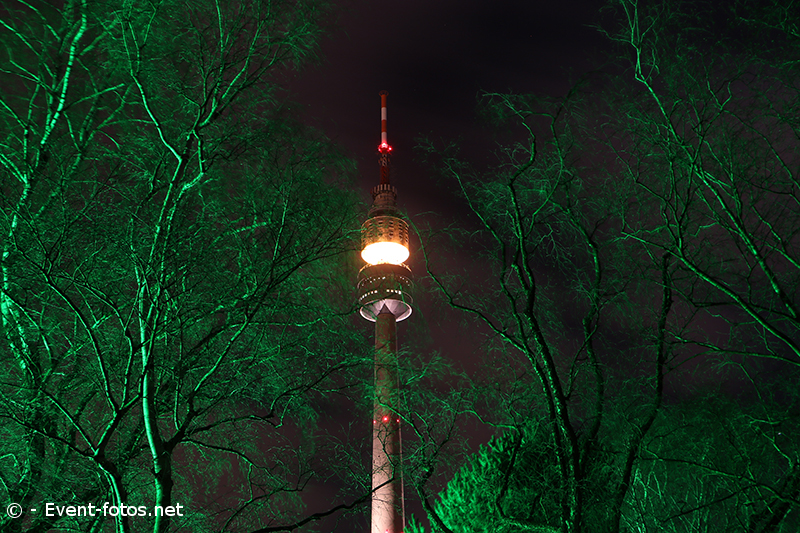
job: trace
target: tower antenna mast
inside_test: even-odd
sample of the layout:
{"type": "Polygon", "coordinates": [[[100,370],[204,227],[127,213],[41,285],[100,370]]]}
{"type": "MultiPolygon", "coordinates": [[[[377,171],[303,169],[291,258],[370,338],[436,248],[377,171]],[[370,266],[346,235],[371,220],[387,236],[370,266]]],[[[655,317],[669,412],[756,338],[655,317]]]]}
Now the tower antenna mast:
{"type": "Polygon", "coordinates": [[[388,91],[380,91],[381,103],[381,142],[378,148],[380,169],[380,184],[390,184],[389,172],[390,166],[390,153],[392,149],[387,140],[387,103],[388,91]]]}

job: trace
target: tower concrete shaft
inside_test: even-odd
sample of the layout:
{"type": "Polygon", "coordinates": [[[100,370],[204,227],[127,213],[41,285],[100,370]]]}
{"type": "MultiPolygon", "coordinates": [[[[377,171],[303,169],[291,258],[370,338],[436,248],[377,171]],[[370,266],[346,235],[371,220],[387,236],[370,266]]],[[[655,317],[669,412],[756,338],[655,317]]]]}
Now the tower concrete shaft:
{"type": "Polygon", "coordinates": [[[398,385],[397,360],[396,321],[393,313],[385,308],[377,317],[375,324],[375,362],[374,379],[375,391],[373,425],[372,496],[371,533],[399,533],[403,531],[403,490],[400,464],[401,454],[400,418],[395,409],[397,400],[396,396],[398,385]]]}

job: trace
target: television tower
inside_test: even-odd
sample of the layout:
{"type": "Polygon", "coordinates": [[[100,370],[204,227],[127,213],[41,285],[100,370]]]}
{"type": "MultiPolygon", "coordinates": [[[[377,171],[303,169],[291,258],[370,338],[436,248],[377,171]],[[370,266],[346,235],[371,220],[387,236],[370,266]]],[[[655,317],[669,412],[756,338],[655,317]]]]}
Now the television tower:
{"type": "Polygon", "coordinates": [[[409,235],[407,222],[400,217],[396,205],[397,191],[390,183],[390,153],[392,149],[387,140],[387,91],[381,91],[381,141],[378,147],[380,171],[380,183],[372,189],[373,204],[361,229],[362,247],[361,256],[367,264],[359,270],[357,286],[360,313],[365,319],[375,322],[374,401],[373,419],[372,490],[371,533],[402,533],[405,526],[401,466],[401,448],[400,417],[398,413],[398,373],[396,323],[405,319],[411,314],[411,269],[403,263],[409,256],[409,235]]]}

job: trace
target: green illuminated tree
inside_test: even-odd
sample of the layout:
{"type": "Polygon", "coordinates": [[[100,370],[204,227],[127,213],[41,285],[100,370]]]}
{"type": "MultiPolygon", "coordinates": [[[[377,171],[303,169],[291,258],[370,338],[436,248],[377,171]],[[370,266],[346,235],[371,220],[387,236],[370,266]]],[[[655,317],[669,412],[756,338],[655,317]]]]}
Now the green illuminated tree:
{"type": "Polygon", "coordinates": [[[354,199],[344,189],[351,167],[321,135],[293,123],[278,82],[313,53],[327,9],[315,1],[166,1],[158,3],[22,2],[4,4],[0,18],[0,226],[1,268],[0,495],[29,509],[49,503],[183,506],[183,517],[46,517],[42,511],[16,520],[0,517],[3,531],[91,530],[142,531],[223,531],[290,530],[315,516],[304,508],[303,489],[319,475],[317,454],[328,446],[316,430],[318,403],[356,383],[348,370],[361,362],[347,323],[350,286],[340,277],[355,225],[354,199]]]}
{"type": "Polygon", "coordinates": [[[487,170],[467,164],[453,149],[423,144],[468,203],[477,232],[464,233],[481,252],[482,270],[472,273],[468,285],[440,273],[456,271],[429,247],[430,272],[447,300],[489,330],[490,369],[501,359],[510,375],[490,407],[475,414],[508,433],[501,439],[518,443],[517,461],[507,461],[507,451],[482,450],[434,503],[422,487],[434,531],[470,531],[472,526],[455,518],[459,510],[489,529],[532,532],[544,527],[560,531],[795,531],[800,503],[796,465],[800,450],[784,430],[797,424],[797,399],[788,389],[798,371],[800,259],[796,104],[798,100],[795,38],[782,6],[688,2],[610,2],[614,22],[605,34],[624,47],[613,76],[589,75],[564,98],[556,101],[525,95],[486,95],[486,114],[502,123],[501,139],[507,139],[496,167],[487,170]],[[537,439],[525,439],[525,428],[532,419],[547,431],[537,439]],[[526,441],[536,450],[549,450],[538,461],[524,462],[526,441]],[[487,489],[480,495],[469,490],[472,485],[487,489]],[[515,496],[528,502],[529,507],[515,505],[515,496]]]}
{"type": "MultiPolygon", "coordinates": [[[[622,24],[606,33],[621,46],[628,62],[632,87],[626,91],[627,105],[617,101],[615,127],[624,141],[606,143],[614,151],[620,175],[635,186],[638,203],[651,206],[652,216],[628,220],[622,235],[651,250],[669,254],[680,268],[684,281],[675,285],[681,301],[709,321],[696,329],[717,330],[710,338],[692,332],[676,337],[683,346],[692,346],[702,360],[716,360],[731,367],[736,384],[752,399],[727,412],[724,421],[715,426],[737,445],[721,460],[712,453],[706,462],[687,452],[682,468],[696,476],[704,466],[719,476],[698,500],[695,512],[683,501],[681,511],[695,523],[706,512],[719,524],[735,518],[730,530],[765,531],[790,531],[797,528],[798,492],[796,463],[800,452],[779,427],[796,419],[796,397],[786,391],[789,381],[769,379],[771,372],[795,377],[800,361],[800,323],[798,319],[800,268],[797,243],[800,230],[796,114],[798,100],[797,41],[786,15],[791,4],[776,2],[737,2],[723,7],[708,3],[667,3],[619,2],[614,5],[622,24]],[[721,494],[740,503],[747,512],[718,503],[721,494]],[[725,486],[734,478],[736,489],[725,486]]],[[[713,445],[714,453],[724,448],[721,443],[713,445]]]]}
{"type": "MultiPolygon", "coordinates": [[[[486,504],[495,509],[490,527],[505,531],[547,530],[582,531],[591,523],[597,532],[618,529],[624,499],[633,471],[635,453],[660,411],[667,362],[674,360],[667,332],[685,327],[683,320],[671,317],[674,264],[665,256],[653,256],[615,235],[624,210],[625,186],[576,162],[577,148],[571,122],[578,110],[562,103],[535,113],[534,103],[523,98],[495,95],[490,108],[505,120],[519,119],[530,139],[505,149],[501,165],[483,174],[446,152],[442,162],[447,173],[456,180],[482,229],[484,271],[488,277],[468,291],[451,289],[451,280],[431,271],[450,304],[474,317],[492,332],[487,342],[494,361],[505,360],[510,376],[503,381],[510,389],[498,391],[500,410],[490,414],[493,425],[515,432],[515,460],[508,460],[487,492],[486,504]],[[543,118],[546,133],[539,138],[534,132],[537,116],[543,118]],[[631,340],[627,348],[616,339],[621,328],[631,340]],[[536,432],[525,430],[536,419],[536,432]],[[631,368],[639,367],[639,376],[631,376],[631,368]],[[526,465],[523,457],[539,457],[526,465]]],[[[439,529],[466,530],[440,520],[439,529]]],[[[429,503],[435,521],[435,506],[429,503]]]]}

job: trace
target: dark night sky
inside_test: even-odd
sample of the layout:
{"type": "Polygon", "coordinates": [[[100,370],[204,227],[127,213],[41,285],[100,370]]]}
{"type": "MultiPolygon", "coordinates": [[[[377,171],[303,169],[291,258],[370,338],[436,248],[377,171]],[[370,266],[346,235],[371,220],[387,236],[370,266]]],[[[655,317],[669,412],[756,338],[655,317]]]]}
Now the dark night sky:
{"type": "MultiPolygon", "coordinates": [[[[601,0],[569,0],[564,2],[460,0],[427,0],[385,1],[351,0],[339,2],[341,17],[335,30],[322,42],[322,63],[306,67],[290,86],[291,97],[303,105],[306,122],[319,128],[358,161],[361,193],[367,203],[370,189],[379,181],[376,151],[380,136],[380,90],[388,90],[388,140],[393,147],[392,180],[399,190],[399,204],[412,218],[428,211],[442,214],[446,218],[460,213],[434,178],[432,169],[421,164],[414,148],[416,136],[424,135],[449,140],[462,138],[471,156],[486,160],[492,147],[475,113],[479,92],[521,92],[554,97],[563,95],[578,76],[600,63],[607,42],[591,25],[598,22],[601,0]]],[[[452,327],[438,327],[431,330],[434,347],[460,366],[469,367],[479,341],[462,337],[452,327]]],[[[346,520],[330,526],[337,531],[365,530],[368,523],[346,520]]],[[[327,489],[319,486],[322,501],[334,495],[327,489]]],[[[309,502],[314,509],[325,509],[330,502],[309,502]]],[[[429,309],[426,317],[439,324],[448,317],[433,317],[429,309]]],[[[422,264],[412,258],[411,266],[421,274],[422,264]]],[[[409,502],[417,519],[421,514],[414,502],[409,502]]],[[[424,308],[411,317],[421,319],[424,308]]]]}
{"type": "Polygon", "coordinates": [[[307,67],[292,85],[292,97],[305,105],[308,121],[319,127],[358,160],[365,196],[378,177],[375,153],[379,139],[379,90],[389,90],[388,117],[389,140],[393,147],[393,173],[403,207],[411,213],[437,209],[436,195],[430,189],[430,170],[415,164],[414,139],[422,133],[445,139],[465,138],[470,144],[477,141],[476,102],[480,91],[525,92],[554,96],[565,94],[572,80],[595,64],[606,42],[592,26],[597,20],[601,0],[569,0],[565,2],[453,0],[426,1],[422,0],[373,2],[362,0],[340,2],[342,10],[338,27],[322,44],[323,64],[307,67]]]}

